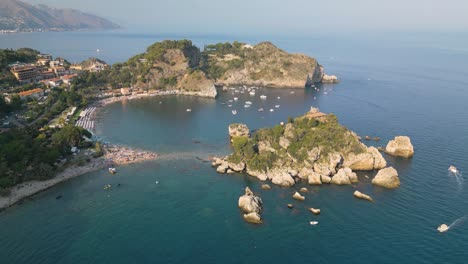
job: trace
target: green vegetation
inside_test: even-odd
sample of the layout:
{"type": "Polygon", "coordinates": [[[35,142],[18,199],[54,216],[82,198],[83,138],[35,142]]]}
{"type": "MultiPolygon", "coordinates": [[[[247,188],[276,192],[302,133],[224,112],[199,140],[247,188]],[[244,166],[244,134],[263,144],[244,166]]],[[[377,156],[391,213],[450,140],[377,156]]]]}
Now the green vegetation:
{"type": "Polygon", "coordinates": [[[283,126],[279,125],[269,128],[259,129],[251,138],[243,137],[234,138],[232,143],[233,153],[229,156],[228,161],[237,163],[242,161],[246,162],[249,168],[255,170],[266,170],[275,166],[275,164],[282,164],[289,160],[294,159],[300,164],[304,162],[308,157],[308,151],[316,148],[320,149],[320,156],[326,158],[330,153],[337,152],[345,155],[352,152],[357,154],[366,151],[359,142],[351,133],[347,128],[339,124],[335,115],[330,114],[324,119],[317,119],[304,117],[300,117],[295,119],[289,117],[288,124],[283,126]],[[280,139],[286,139],[289,143],[286,149],[280,145],[280,139]],[[264,150],[260,152],[260,145],[272,147],[273,151],[264,150]]]}
{"type": "Polygon", "coordinates": [[[59,129],[52,129],[40,131],[35,127],[30,127],[19,129],[14,129],[0,134],[0,189],[4,189],[29,180],[43,180],[51,178],[59,168],[58,164],[60,159],[64,159],[71,154],[70,149],[73,146],[79,146],[84,143],[82,136],[90,136],[89,132],[81,128],[69,125],[59,129]]]}

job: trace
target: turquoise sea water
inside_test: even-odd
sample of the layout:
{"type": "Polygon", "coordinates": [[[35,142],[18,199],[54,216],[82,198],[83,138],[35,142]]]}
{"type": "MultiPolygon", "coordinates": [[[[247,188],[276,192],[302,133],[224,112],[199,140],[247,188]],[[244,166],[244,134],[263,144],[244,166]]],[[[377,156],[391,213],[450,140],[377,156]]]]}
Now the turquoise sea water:
{"type": "MultiPolygon", "coordinates": [[[[450,224],[468,214],[468,193],[466,176],[468,172],[468,116],[466,109],[468,98],[468,62],[467,39],[456,35],[417,35],[396,34],[373,36],[319,36],[312,38],[270,39],[285,50],[304,53],[317,57],[329,73],[336,74],[343,81],[339,84],[322,86],[319,93],[312,90],[263,89],[253,98],[247,94],[239,95],[236,116],[225,103],[235,95],[222,92],[217,100],[177,96],[136,100],[109,105],[100,113],[97,134],[107,141],[162,153],[161,160],[122,167],[114,177],[104,171],[88,174],[55,187],[0,214],[0,258],[2,263],[303,263],[466,263],[468,258],[468,221],[460,220],[446,233],[440,234],[435,229],[442,223],[450,224]],[[312,106],[319,107],[322,111],[335,113],[343,124],[361,135],[380,136],[381,142],[367,142],[378,147],[397,135],[409,135],[417,153],[409,160],[385,156],[388,162],[400,172],[401,187],[392,191],[374,187],[362,172],[357,189],[374,197],[375,204],[355,199],[353,186],[310,186],[304,202],[293,201],[290,197],[302,184],[289,189],[275,187],[269,192],[259,190],[262,183],[246,175],[220,175],[199,158],[228,153],[227,124],[234,122],[244,122],[252,129],[273,125],[307,111],[312,106]],[[237,200],[246,186],[251,187],[264,201],[264,225],[254,226],[244,222],[237,207],[237,200]],[[458,178],[448,175],[447,167],[454,164],[463,174],[458,178]],[[277,104],[281,106],[273,113],[256,111],[258,107],[271,108],[277,104]],[[307,211],[308,207],[321,208],[322,214],[316,217],[307,211]],[[252,108],[244,109],[242,102],[248,100],[254,102],[252,108]],[[268,96],[266,103],[258,99],[260,93],[268,96]],[[295,210],[287,209],[286,203],[295,203],[295,210]],[[101,188],[110,183],[114,188],[105,191],[101,188]],[[316,227],[308,225],[311,220],[320,221],[316,227]],[[63,195],[63,199],[55,200],[56,195],[63,195]]],[[[149,35],[80,33],[85,48],[104,43],[116,43],[107,59],[112,62],[125,60],[124,44],[137,53],[159,37],[149,35]]],[[[0,36],[0,46],[9,45],[44,45],[37,39],[45,36],[65,43],[75,41],[78,35],[61,34],[0,36]]],[[[73,46],[62,51],[63,56],[76,54],[77,60],[89,55],[75,52],[73,46]]],[[[197,44],[235,38],[210,37],[197,39],[197,44]]]]}

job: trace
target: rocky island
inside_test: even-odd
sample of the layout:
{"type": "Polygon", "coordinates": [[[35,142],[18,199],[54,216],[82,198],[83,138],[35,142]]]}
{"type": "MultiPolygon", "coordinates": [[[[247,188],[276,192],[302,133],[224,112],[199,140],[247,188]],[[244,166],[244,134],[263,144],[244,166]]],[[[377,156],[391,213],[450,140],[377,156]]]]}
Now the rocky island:
{"type": "Polygon", "coordinates": [[[339,124],[335,115],[322,113],[316,108],[312,108],[306,115],[292,119],[291,117],[288,123],[269,128],[260,129],[251,135],[247,126],[243,124],[230,124],[229,129],[233,153],[225,158],[215,158],[212,165],[217,167],[218,173],[225,173],[229,170],[248,174],[262,181],[270,180],[274,184],[289,187],[302,180],[312,185],[328,184],[347,185],[360,181],[354,171],[381,170],[373,183],[386,188],[394,188],[400,185],[396,171],[392,168],[386,168],[387,163],[380,152],[375,148],[364,145],[356,134],[339,124]]]}

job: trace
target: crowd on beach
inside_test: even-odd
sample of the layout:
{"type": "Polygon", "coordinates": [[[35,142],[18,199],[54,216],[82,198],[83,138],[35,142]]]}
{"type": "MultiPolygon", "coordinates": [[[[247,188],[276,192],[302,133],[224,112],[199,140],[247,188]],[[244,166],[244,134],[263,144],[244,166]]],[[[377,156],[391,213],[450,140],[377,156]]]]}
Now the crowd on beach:
{"type": "Polygon", "coordinates": [[[113,145],[106,145],[105,148],[105,153],[104,157],[109,163],[117,165],[122,165],[132,163],[134,163],[156,159],[158,155],[156,153],[147,151],[141,151],[113,145]]]}

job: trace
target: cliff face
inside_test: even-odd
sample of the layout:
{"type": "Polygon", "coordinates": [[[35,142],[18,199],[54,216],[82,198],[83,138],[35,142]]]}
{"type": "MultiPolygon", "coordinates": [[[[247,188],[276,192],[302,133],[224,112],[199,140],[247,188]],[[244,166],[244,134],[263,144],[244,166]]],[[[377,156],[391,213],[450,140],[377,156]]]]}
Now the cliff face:
{"type": "Polygon", "coordinates": [[[244,172],[263,181],[270,180],[275,184],[283,186],[291,186],[301,179],[311,184],[331,183],[336,184],[350,184],[358,181],[358,177],[352,170],[373,170],[385,168],[386,162],[382,155],[375,148],[366,146],[360,142],[358,136],[338,123],[336,117],[332,114],[325,115],[316,109],[312,109],[306,115],[296,118],[288,123],[265,129],[261,129],[251,136],[239,132],[240,127],[246,130],[245,125],[234,124],[229,127],[232,145],[234,152],[224,159],[216,159],[213,165],[218,166],[217,171],[221,173],[231,171],[244,172]]]}
{"type": "Polygon", "coordinates": [[[302,54],[290,54],[278,48],[270,42],[263,42],[253,46],[242,44],[233,44],[232,53],[209,52],[209,63],[220,69],[223,73],[216,78],[216,85],[239,85],[277,87],[305,87],[322,81],[324,75],[323,71],[323,67],[318,64],[317,60],[302,54]]]}

